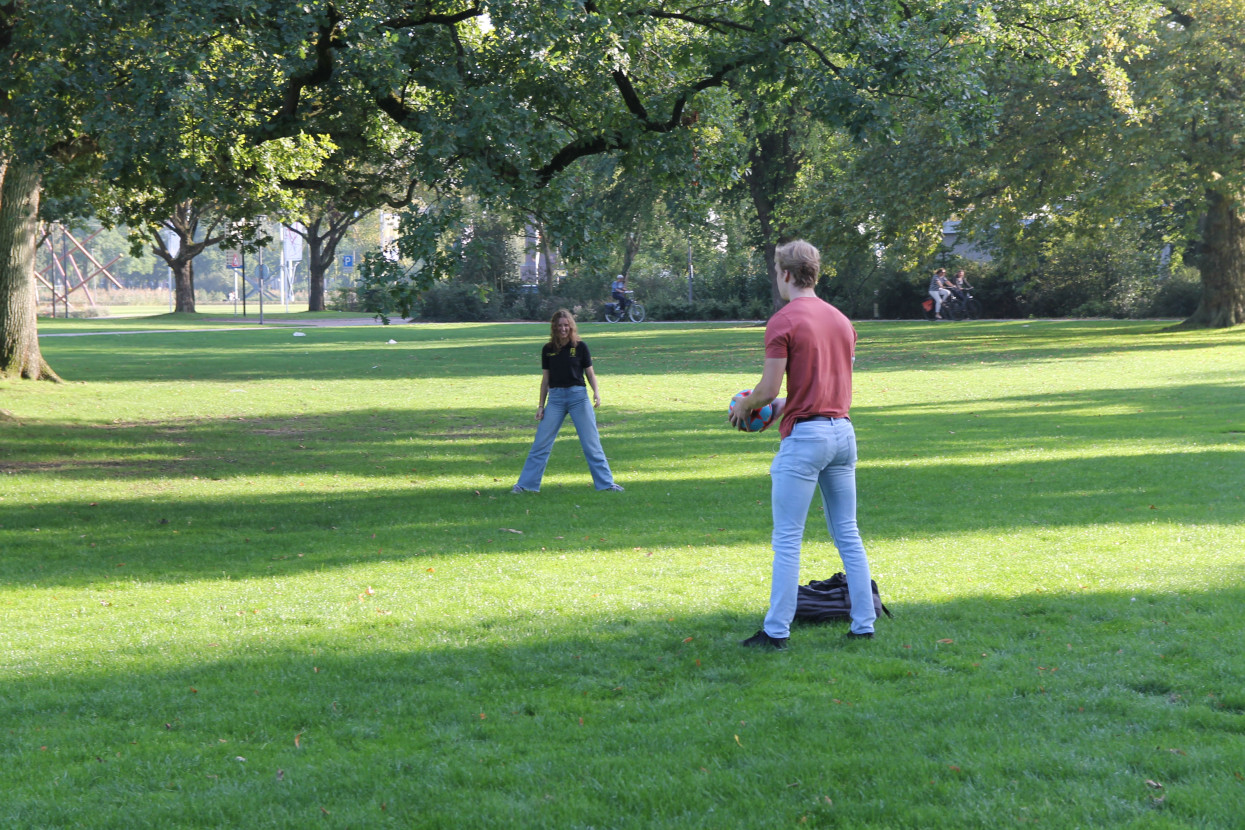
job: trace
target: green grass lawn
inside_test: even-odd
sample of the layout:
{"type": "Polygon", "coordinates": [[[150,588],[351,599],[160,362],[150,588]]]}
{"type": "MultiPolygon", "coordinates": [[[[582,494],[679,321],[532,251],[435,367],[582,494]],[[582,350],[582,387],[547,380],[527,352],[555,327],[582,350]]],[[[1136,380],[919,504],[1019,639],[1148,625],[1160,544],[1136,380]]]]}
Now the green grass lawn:
{"type": "MultiPolygon", "coordinates": [[[[251,307],[246,315],[233,313],[232,308],[226,309],[224,305],[212,306],[200,305],[195,313],[163,312],[156,308],[143,306],[116,307],[126,313],[114,316],[90,318],[39,318],[40,333],[58,335],[120,331],[163,331],[171,329],[214,327],[222,330],[261,325],[257,308],[251,307]]],[[[266,308],[264,315],[264,324],[287,326],[303,323],[326,323],[337,322],[376,321],[364,312],[284,312],[266,308]]]]}
{"type": "MultiPolygon", "coordinates": [[[[854,415],[860,446],[860,523],[883,599],[894,613],[871,642],[846,642],[843,626],[797,627],[786,653],[751,652],[737,643],[757,629],[769,598],[769,464],[779,437],[731,432],[724,419],[729,396],[760,377],[762,327],[742,325],[584,325],[602,387],[601,439],[625,493],[595,493],[568,422],[539,495],[509,493],[532,439],[544,326],[500,324],[246,330],[43,338],[42,350],[66,383],[0,385],[0,827],[796,828],[1239,827],[1245,798],[1245,330],[1171,334],[1155,323],[1011,321],[955,324],[860,323],[854,415]]],[[[826,578],[841,568],[815,507],[806,536],[802,581],[826,578]]],[[[101,331],[101,321],[40,321],[43,333],[101,331]]],[[[200,328],[202,319],[134,321],[132,328],[200,328]]]]}

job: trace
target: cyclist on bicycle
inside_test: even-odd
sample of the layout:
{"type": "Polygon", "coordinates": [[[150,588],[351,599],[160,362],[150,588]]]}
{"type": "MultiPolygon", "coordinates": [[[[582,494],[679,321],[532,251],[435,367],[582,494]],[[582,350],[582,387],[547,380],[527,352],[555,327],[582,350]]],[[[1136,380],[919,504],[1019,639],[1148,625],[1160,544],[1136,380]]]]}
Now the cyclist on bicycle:
{"type": "Polygon", "coordinates": [[[950,283],[946,276],[946,269],[940,268],[934,272],[929,285],[928,294],[934,302],[934,313],[935,319],[942,319],[941,311],[943,305],[951,298],[951,292],[948,287],[950,283]]]}
{"type": "Polygon", "coordinates": [[[611,295],[617,303],[618,311],[620,315],[624,315],[631,301],[627,298],[626,275],[620,274],[611,284],[611,295]]]}
{"type": "Polygon", "coordinates": [[[957,300],[964,300],[966,297],[966,292],[972,289],[972,286],[967,282],[965,270],[958,270],[953,281],[949,283],[948,288],[957,300]]]}

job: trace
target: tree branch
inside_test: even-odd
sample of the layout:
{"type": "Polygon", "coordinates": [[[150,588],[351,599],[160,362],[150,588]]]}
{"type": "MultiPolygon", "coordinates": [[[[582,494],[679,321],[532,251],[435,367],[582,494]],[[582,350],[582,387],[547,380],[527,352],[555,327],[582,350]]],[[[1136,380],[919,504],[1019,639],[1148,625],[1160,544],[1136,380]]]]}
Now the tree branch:
{"type": "Polygon", "coordinates": [[[657,19],[676,20],[690,23],[694,25],[717,31],[723,31],[731,29],[753,33],[757,29],[753,26],[727,19],[715,17],[699,17],[683,12],[670,12],[659,9],[649,9],[632,13],[636,16],[645,16],[657,19]]]}
{"type": "Polygon", "coordinates": [[[334,3],[329,3],[327,9],[328,19],[319,29],[315,44],[315,64],[309,71],[289,77],[283,94],[281,106],[268,122],[269,128],[275,128],[277,123],[293,121],[297,115],[302,93],[304,89],[326,83],[332,76],[335,64],[332,50],[342,44],[337,32],[342,18],[334,3]]]}
{"type": "Polygon", "coordinates": [[[381,25],[387,28],[398,29],[413,28],[428,25],[453,25],[484,14],[484,10],[477,2],[463,11],[449,14],[439,14],[429,13],[419,17],[411,16],[393,18],[383,21],[381,25]]]}
{"type": "MultiPolygon", "coordinates": [[[[684,110],[691,97],[701,91],[723,85],[729,75],[737,70],[755,63],[770,55],[773,50],[768,49],[743,56],[720,67],[714,72],[686,88],[674,101],[669,119],[665,121],[654,121],[643,105],[626,75],[620,70],[614,70],[613,76],[629,112],[635,115],[643,133],[668,133],[680,127],[684,110]]],[[[558,150],[546,164],[536,172],[538,188],[545,186],[559,173],[581,158],[614,150],[627,149],[633,140],[616,129],[600,134],[578,138],[558,150]]],[[[778,43],[780,48],[802,41],[798,36],[782,38],[778,43]]]]}

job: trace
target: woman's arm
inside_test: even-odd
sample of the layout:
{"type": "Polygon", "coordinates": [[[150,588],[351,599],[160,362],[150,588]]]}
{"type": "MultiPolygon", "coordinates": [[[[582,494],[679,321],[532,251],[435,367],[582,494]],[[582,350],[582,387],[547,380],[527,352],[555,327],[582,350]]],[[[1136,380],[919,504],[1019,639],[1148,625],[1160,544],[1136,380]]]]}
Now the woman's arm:
{"type": "Polygon", "coordinates": [[[599,407],[601,401],[596,377],[592,366],[585,367],[585,377],[588,381],[593,391],[593,402],[594,408],[599,407]]]}
{"type": "Polygon", "coordinates": [[[543,416],[549,388],[549,370],[542,370],[542,378],[540,387],[538,408],[536,412],[536,420],[542,420],[543,416]]]}

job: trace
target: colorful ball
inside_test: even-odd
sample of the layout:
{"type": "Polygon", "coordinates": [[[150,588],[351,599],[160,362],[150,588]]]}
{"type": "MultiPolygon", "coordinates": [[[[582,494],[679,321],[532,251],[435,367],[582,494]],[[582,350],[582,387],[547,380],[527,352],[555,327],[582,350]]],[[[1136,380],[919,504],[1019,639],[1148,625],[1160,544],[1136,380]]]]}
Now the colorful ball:
{"type": "MultiPolygon", "coordinates": [[[[773,404],[768,404],[758,409],[752,411],[750,419],[742,424],[741,429],[748,432],[759,432],[769,427],[774,421],[775,414],[773,404]]],[[[733,395],[727,411],[733,412],[735,407],[735,400],[733,395]]],[[[748,395],[753,390],[747,389],[738,394],[748,395]]]]}

